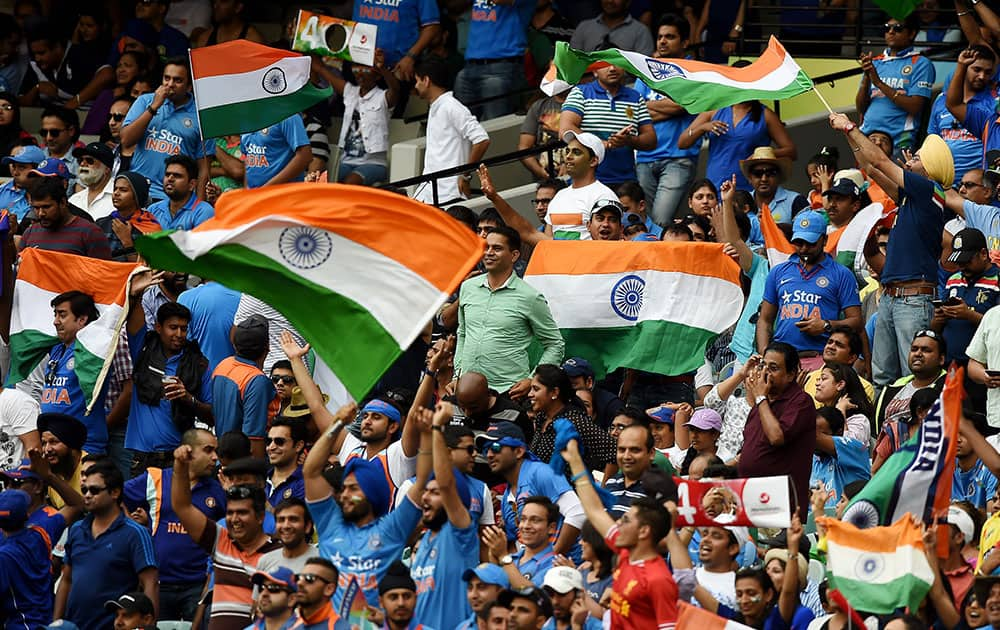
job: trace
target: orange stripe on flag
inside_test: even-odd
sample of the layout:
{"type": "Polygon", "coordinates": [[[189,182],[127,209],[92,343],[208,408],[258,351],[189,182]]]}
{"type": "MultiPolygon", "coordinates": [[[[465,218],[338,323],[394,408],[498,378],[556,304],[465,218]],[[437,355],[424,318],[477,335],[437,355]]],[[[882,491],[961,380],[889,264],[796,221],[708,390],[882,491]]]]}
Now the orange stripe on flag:
{"type": "Polygon", "coordinates": [[[262,219],[290,217],[314,227],[340,235],[396,261],[418,274],[443,292],[449,292],[459,284],[469,270],[449,271],[440,261],[474,248],[482,251],[484,243],[465,226],[449,217],[442,211],[401,195],[367,187],[335,184],[297,183],[230,191],[219,198],[214,217],[201,225],[193,231],[233,230],[262,219]]]}
{"type": "Polygon", "coordinates": [[[191,50],[192,77],[196,79],[214,76],[251,72],[269,66],[284,58],[303,56],[298,54],[280,50],[241,39],[220,44],[191,50]]]}
{"type": "MultiPolygon", "coordinates": [[[[786,238],[783,232],[775,221],[766,203],[764,207],[758,213],[761,231],[765,241],[765,247],[790,255],[795,254],[795,248],[786,238]]],[[[824,249],[828,255],[836,255],[839,240],[847,226],[846,225],[827,235],[827,243],[824,249]]]]}
{"type": "Polygon", "coordinates": [[[554,213],[549,215],[549,219],[553,225],[583,225],[584,223],[582,213],[554,213]]]}
{"type": "MultiPolygon", "coordinates": [[[[962,400],[964,396],[964,369],[953,362],[949,369],[941,397],[943,425],[947,440],[947,449],[944,456],[947,463],[942,469],[940,479],[945,480],[953,478],[956,456],[958,435],[962,412],[962,400]]],[[[945,521],[951,498],[951,483],[938,483],[934,500],[934,516],[940,520],[938,527],[938,538],[936,551],[939,558],[948,558],[949,525],[945,521]]]]}
{"type": "Polygon", "coordinates": [[[58,294],[73,290],[78,290],[91,295],[97,304],[125,304],[125,288],[129,274],[137,265],[133,263],[124,263],[101,260],[77,255],[33,248],[27,248],[20,253],[21,260],[17,280],[27,282],[43,290],[58,294]]]}
{"type": "Polygon", "coordinates": [[[787,54],[784,48],[772,34],[767,48],[752,65],[740,68],[736,68],[697,61],[670,59],[671,63],[676,64],[689,73],[694,72],[712,72],[720,74],[734,81],[749,82],[760,80],[778,69],[784,61],[787,54]]]}
{"type": "Polygon", "coordinates": [[[904,516],[890,526],[860,529],[848,522],[826,517],[818,517],[817,521],[825,526],[827,531],[827,538],[831,543],[870,553],[894,553],[898,547],[911,546],[917,549],[924,549],[920,527],[914,526],[909,517],[904,516]]]}
{"type": "Polygon", "coordinates": [[[726,619],[701,608],[685,602],[679,602],[679,615],[675,626],[676,630],[721,630],[728,628],[733,630],[744,629],[750,630],[748,626],[726,619]]]}
{"type": "Polygon", "coordinates": [[[686,273],[690,275],[712,277],[739,284],[739,267],[731,258],[722,253],[723,245],[714,243],[666,242],[635,243],[626,241],[553,241],[545,240],[537,245],[528,269],[529,275],[545,275],[549,274],[580,275],[619,273],[637,270],[686,273]]]}

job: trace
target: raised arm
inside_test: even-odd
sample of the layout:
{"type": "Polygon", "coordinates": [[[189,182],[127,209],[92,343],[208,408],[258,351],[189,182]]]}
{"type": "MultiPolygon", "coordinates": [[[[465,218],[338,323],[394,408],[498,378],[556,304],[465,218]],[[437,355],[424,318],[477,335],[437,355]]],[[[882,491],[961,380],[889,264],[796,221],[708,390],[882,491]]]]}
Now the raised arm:
{"type": "Polygon", "coordinates": [[[872,143],[846,115],[838,113],[834,113],[829,116],[831,128],[846,133],[849,144],[854,148],[860,163],[868,169],[870,176],[874,177],[887,193],[894,199],[898,198],[898,189],[903,186],[904,170],[890,158],[879,148],[872,143]]]}
{"type": "Polygon", "coordinates": [[[412,423],[419,433],[419,447],[417,453],[416,477],[413,484],[407,492],[407,498],[419,507],[422,503],[422,495],[433,468],[431,431],[432,415],[431,411],[427,409],[421,409],[419,413],[410,414],[405,422],[412,423]]]}
{"type": "Polygon", "coordinates": [[[332,488],[322,474],[325,468],[335,440],[342,429],[345,422],[349,422],[356,412],[356,406],[353,402],[339,409],[329,428],[323,430],[320,436],[309,452],[302,469],[305,487],[305,496],[307,501],[320,501],[330,496],[332,488]]]}
{"type": "Polygon", "coordinates": [[[799,545],[803,532],[801,521],[797,513],[793,513],[790,527],[787,530],[787,543],[788,561],[786,562],[782,586],[778,601],[779,612],[784,622],[790,626],[792,619],[799,604],[799,569],[797,559],[799,552],[799,545]]]}
{"type": "Polygon", "coordinates": [[[433,468],[442,502],[450,523],[456,528],[465,530],[472,522],[468,509],[464,506],[458,494],[450,451],[444,437],[444,429],[451,421],[453,414],[452,404],[448,402],[439,402],[433,414],[432,446],[433,454],[433,468]]]}
{"type": "Polygon", "coordinates": [[[141,305],[142,296],[146,289],[161,282],[164,272],[160,271],[154,272],[148,269],[138,273],[132,277],[129,293],[129,312],[126,327],[128,335],[136,335],[146,326],[144,310],[141,305]]]}
{"type": "Polygon", "coordinates": [[[764,370],[755,370],[749,373],[746,379],[746,389],[748,401],[754,401],[761,396],[766,396],[757,406],[760,420],[765,436],[771,446],[779,446],[784,444],[785,437],[779,421],[766,397],[770,388],[768,372],[764,370]]]}
{"type": "Polygon", "coordinates": [[[48,461],[43,455],[40,448],[33,448],[27,451],[30,459],[30,469],[40,477],[61,497],[65,504],[59,512],[66,521],[67,527],[77,520],[82,515],[84,508],[83,496],[68,482],[58,475],[53,473],[48,461]]]}
{"type": "MultiPolygon", "coordinates": [[[[171,502],[174,510],[188,534],[196,543],[200,543],[207,527],[214,526],[202,512],[193,506],[191,488],[188,483],[171,483],[171,502]]],[[[174,452],[174,479],[184,480],[189,478],[189,465],[192,460],[193,454],[191,445],[182,444],[174,452]]]]}
{"type": "Polygon", "coordinates": [[[614,519],[607,513],[587,473],[587,469],[583,462],[576,439],[570,440],[562,454],[568,464],[573,475],[574,488],[579,498],[588,520],[602,537],[606,537],[608,532],[615,523],[614,519]]]}
{"type": "Polygon", "coordinates": [[[478,173],[483,194],[487,197],[501,215],[507,225],[516,230],[524,243],[534,245],[543,240],[552,238],[540,232],[529,222],[510,206],[508,202],[501,197],[492,182],[488,168],[484,165],[480,165],[478,173]]]}
{"type": "Polygon", "coordinates": [[[744,273],[749,274],[753,260],[753,253],[741,237],[735,218],[735,213],[733,200],[736,189],[736,178],[735,173],[730,179],[723,182],[720,188],[722,203],[713,207],[711,219],[717,233],[717,237],[720,242],[726,242],[732,245],[738,253],[740,266],[744,273]]]}
{"type": "Polygon", "coordinates": [[[313,419],[321,433],[325,432],[335,422],[335,418],[326,408],[320,389],[313,379],[304,361],[304,356],[309,353],[310,345],[300,346],[288,330],[281,332],[281,348],[286,355],[292,366],[293,373],[306,401],[313,419]]]}
{"type": "Polygon", "coordinates": [[[968,68],[977,58],[976,52],[968,48],[960,52],[951,81],[946,87],[945,104],[947,108],[960,123],[965,123],[967,109],[964,96],[965,80],[968,68]]]}

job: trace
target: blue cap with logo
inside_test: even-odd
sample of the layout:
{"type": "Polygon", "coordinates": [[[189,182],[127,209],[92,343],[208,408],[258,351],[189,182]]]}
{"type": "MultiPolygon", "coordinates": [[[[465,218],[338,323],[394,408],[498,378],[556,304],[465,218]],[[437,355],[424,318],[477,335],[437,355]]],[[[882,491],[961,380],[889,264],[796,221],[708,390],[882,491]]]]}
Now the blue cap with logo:
{"type": "Polygon", "coordinates": [[[498,585],[505,589],[510,588],[509,578],[503,568],[498,565],[489,563],[482,563],[474,568],[466,569],[462,575],[462,579],[467,582],[474,576],[486,584],[498,585]]]}
{"type": "Polygon", "coordinates": [[[791,241],[803,240],[811,244],[815,243],[825,235],[828,223],[826,217],[817,211],[809,210],[799,213],[793,220],[793,231],[791,241]]]}
{"type": "Polygon", "coordinates": [[[490,424],[486,432],[476,437],[476,445],[478,450],[482,450],[486,447],[488,443],[496,442],[502,446],[519,447],[528,448],[523,431],[514,423],[506,421],[502,421],[490,424]]]}
{"type": "Polygon", "coordinates": [[[286,588],[290,592],[297,592],[297,583],[295,574],[290,568],[284,567],[279,567],[269,572],[261,571],[254,573],[251,580],[254,585],[260,586],[266,581],[281,585],[286,588]]]}
{"type": "Polygon", "coordinates": [[[31,174],[46,177],[60,177],[67,180],[72,178],[72,174],[64,161],[58,158],[50,158],[45,159],[38,164],[36,168],[30,171],[31,174]]]}
{"type": "Polygon", "coordinates": [[[21,490],[12,489],[0,492],[0,528],[9,529],[18,529],[22,527],[27,520],[31,499],[27,493],[21,490]]]}
{"type": "Polygon", "coordinates": [[[586,359],[579,357],[572,357],[563,363],[562,368],[567,375],[572,378],[581,376],[594,377],[595,373],[591,365],[586,359]]]}
{"type": "Polygon", "coordinates": [[[29,164],[38,164],[45,160],[46,156],[43,150],[36,146],[31,145],[22,147],[16,155],[3,157],[0,161],[3,165],[9,165],[10,163],[29,164]]]}
{"type": "Polygon", "coordinates": [[[22,480],[24,479],[41,480],[40,476],[30,469],[30,458],[24,458],[16,468],[5,470],[0,473],[3,476],[12,479],[22,480]]]}
{"type": "Polygon", "coordinates": [[[674,416],[675,414],[674,409],[667,407],[660,407],[646,414],[654,421],[660,423],[674,425],[674,416]]]}

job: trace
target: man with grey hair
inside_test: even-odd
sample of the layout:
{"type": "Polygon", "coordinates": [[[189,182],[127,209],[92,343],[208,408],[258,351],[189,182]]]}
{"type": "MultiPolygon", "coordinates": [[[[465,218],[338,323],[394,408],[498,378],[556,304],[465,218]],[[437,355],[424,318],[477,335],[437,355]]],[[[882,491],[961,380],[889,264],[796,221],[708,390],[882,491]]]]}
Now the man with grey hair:
{"type": "Polygon", "coordinates": [[[83,147],[74,148],[72,154],[78,163],[77,181],[84,187],[68,199],[71,204],[84,210],[95,220],[109,216],[115,209],[112,202],[113,191],[112,168],[114,157],[112,150],[102,143],[93,142],[83,147]]]}

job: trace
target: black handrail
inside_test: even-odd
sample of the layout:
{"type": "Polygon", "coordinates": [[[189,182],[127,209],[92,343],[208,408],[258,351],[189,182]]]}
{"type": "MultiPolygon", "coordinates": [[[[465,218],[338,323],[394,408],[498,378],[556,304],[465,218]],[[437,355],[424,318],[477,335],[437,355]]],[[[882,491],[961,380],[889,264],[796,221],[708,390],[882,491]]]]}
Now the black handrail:
{"type": "MultiPolygon", "coordinates": [[[[529,86],[505,93],[478,99],[463,104],[470,108],[497,100],[515,97],[533,93],[540,90],[537,86],[529,86]]],[[[423,122],[428,118],[429,112],[425,112],[403,118],[403,122],[407,124],[414,122],[423,122]]]]}
{"type": "Polygon", "coordinates": [[[488,167],[513,162],[525,157],[539,155],[543,153],[548,153],[548,170],[550,176],[554,176],[553,152],[567,145],[561,140],[555,140],[545,144],[484,159],[478,162],[465,164],[385,184],[379,187],[388,188],[402,188],[428,182],[432,183],[433,205],[438,205],[440,201],[438,194],[437,182],[440,178],[458,175],[477,170],[481,163],[488,167]]]}

